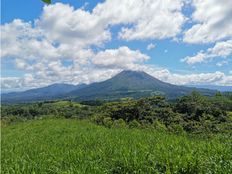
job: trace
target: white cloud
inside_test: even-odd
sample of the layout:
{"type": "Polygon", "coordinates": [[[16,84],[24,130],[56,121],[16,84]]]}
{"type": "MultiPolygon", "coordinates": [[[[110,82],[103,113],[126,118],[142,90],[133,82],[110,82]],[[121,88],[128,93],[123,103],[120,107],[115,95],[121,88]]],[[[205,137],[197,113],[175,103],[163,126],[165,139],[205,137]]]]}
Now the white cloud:
{"type": "Polygon", "coordinates": [[[192,65],[193,64],[205,62],[209,61],[215,58],[225,58],[231,55],[232,53],[232,40],[226,40],[228,41],[217,42],[214,46],[214,47],[207,49],[205,52],[203,51],[198,52],[197,55],[190,57],[188,56],[181,60],[183,62],[185,62],[192,65]]]}
{"type": "MultiPolygon", "coordinates": [[[[116,10],[120,12],[121,15],[117,19],[115,23],[130,24],[130,26],[126,26],[122,28],[119,34],[119,38],[127,40],[134,40],[155,39],[173,38],[181,32],[181,28],[185,20],[185,16],[180,12],[184,4],[181,0],[159,0],[155,1],[151,0],[144,1],[144,0],[136,0],[125,1],[121,0],[120,5],[114,6],[113,10],[116,6],[116,10]]],[[[109,3],[114,1],[112,0],[109,3]]],[[[108,8],[111,9],[113,8],[108,8]]]]}
{"type": "MultiPolygon", "coordinates": [[[[181,32],[181,28],[186,19],[181,11],[183,6],[184,0],[127,0],[107,0],[102,3],[99,3],[92,11],[88,11],[84,8],[76,9],[69,5],[58,3],[47,6],[45,6],[39,19],[34,20],[37,22],[25,22],[19,19],[16,19],[10,23],[1,25],[2,37],[1,39],[2,47],[1,57],[3,62],[8,58],[14,59],[15,64],[15,68],[25,72],[24,77],[1,77],[2,88],[9,89],[21,88],[25,89],[43,86],[53,83],[61,82],[77,84],[80,83],[89,83],[97,81],[101,81],[111,77],[123,69],[142,70],[149,72],[161,80],[177,84],[197,83],[206,82],[210,83],[231,84],[231,76],[227,76],[221,72],[183,75],[171,73],[168,69],[151,67],[144,64],[150,57],[137,50],[132,50],[125,46],[119,46],[119,48],[109,49],[104,49],[104,44],[110,41],[112,36],[110,30],[112,26],[119,26],[120,30],[118,35],[121,39],[130,40],[158,39],[171,38],[176,39],[181,32]],[[103,50],[98,52],[92,50],[92,45],[103,50]],[[65,61],[70,62],[65,65],[65,61]]],[[[213,48],[201,53],[204,56],[209,54],[211,58],[218,56],[226,57],[231,54],[231,41],[216,44],[213,48]]],[[[152,49],[154,45],[150,44],[147,49],[152,49]]],[[[193,60],[193,62],[199,62],[199,59],[193,60]]],[[[201,61],[205,61],[203,57],[201,61]]]]}
{"type": "Polygon", "coordinates": [[[83,10],[85,8],[75,9],[71,6],[58,3],[44,7],[43,13],[40,18],[36,23],[39,28],[43,29],[48,37],[53,40],[64,43],[74,43],[81,46],[87,46],[92,44],[97,45],[101,45],[105,42],[111,40],[111,34],[109,30],[110,27],[116,25],[122,25],[124,26],[119,34],[120,39],[133,40],[154,39],[173,38],[181,32],[181,28],[185,20],[185,18],[181,11],[184,4],[182,0],[159,0],[155,1],[151,0],[126,0],[128,1],[120,0],[107,0],[102,3],[99,3],[91,12],[83,10]]]}
{"type": "Polygon", "coordinates": [[[52,5],[46,6],[44,7],[43,12],[39,20],[37,20],[36,25],[39,28],[43,30],[45,35],[50,39],[56,42],[64,44],[70,44],[81,47],[85,47],[91,45],[101,45],[105,42],[111,39],[111,34],[107,28],[108,23],[102,19],[98,16],[82,9],[74,9],[72,6],[60,3],[57,3],[52,5]]]}
{"type": "Polygon", "coordinates": [[[217,42],[213,48],[208,49],[208,52],[210,52],[212,56],[217,57],[215,56],[225,57],[230,56],[228,55],[232,54],[232,40],[226,40],[228,41],[221,42],[217,42]]]}
{"type": "Polygon", "coordinates": [[[219,83],[225,79],[226,78],[224,73],[217,71],[213,73],[204,73],[194,74],[184,75],[174,74],[173,73],[172,78],[179,81],[183,84],[202,84],[200,83],[207,84],[212,84],[219,83]]]}
{"type": "Polygon", "coordinates": [[[135,50],[131,50],[127,47],[121,47],[117,49],[111,49],[103,51],[100,52],[95,55],[92,61],[93,61],[93,64],[99,67],[105,67],[115,69],[115,68],[120,69],[126,69],[131,68],[136,64],[142,63],[150,58],[148,56],[143,54],[138,50],[134,51],[135,50]]]}
{"type": "Polygon", "coordinates": [[[26,74],[22,77],[1,77],[1,87],[3,90],[10,89],[20,89],[28,87],[30,88],[37,87],[42,84],[37,83],[36,81],[31,74],[26,74]]]}
{"type": "Polygon", "coordinates": [[[21,81],[21,78],[19,77],[1,77],[1,89],[11,89],[18,88],[22,87],[19,82],[21,81]]]}
{"type": "Polygon", "coordinates": [[[186,31],[184,35],[184,41],[190,43],[206,43],[218,41],[223,39],[232,38],[232,1],[230,0],[193,0],[192,3],[195,9],[195,10],[192,16],[193,20],[196,24],[186,31]]]}
{"type": "MultiPolygon", "coordinates": [[[[105,80],[119,73],[123,69],[117,68],[109,68],[103,67],[99,68],[93,67],[82,67],[79,69],[65,68],[60,66],[60,64],[54,62],[49,65],[53,70],[46,71],[42,71],[32,74],[27,74],[23,77],[5,77],[1,79],[2,89],[6,90],[7,89],[15,89],[19,88],[24,89],[39,87],[44,86],[51,84],[55,82],[58,83],[60,82],[76,84],[83,83],[90,83],[105,80]],[[41,76],[41,72],[46,74],[42,75],[41,76]],[[60,73],[61,70],[64,73],[60,73]]],[[[232,75],[226,75],[222,72],[218,71],[210,73],[202,73],[182,74],[174,73],[169,71],[168,69],[155,67],[147,65],[139,64],[135,64],[134,66],[129,69],[144,71],[163,81],[174,84],[178,85],[197,84],[203,84],[226,85],[232,85],[232,75]]]]}
{"type": "Polygon", "coordinates": [[[156,69],[147,67],[145,71],[151,74],[161,80],[167,82],[178,85],[195,84],[205,84],[224,85],[232,85],[232,75],[226,75],[222,72],[218,71],[210,73],[199,73],[185,74],[181,74],[173,73],[166,69],[156,69]]]}
{"type": "Polygon", "coordinates": [[[220,61],[222,62],[218,62],[216,65],[219,67],[221,67],[228,64],[230,62],[226,61],[220,61]]]}
{"type": "Polygon", "coordinates": [[[15,68],[22,70],[31,76],[24,77],[4,78],[2,80],[2,88],[10,88],[14,89],[18,87],[19,88],[23,88],[25,89],[48,85],[48,84],[61,82],[64,83],[71,83],[75,84],[84,83],[89,83],[104,80],[110,77],[114,74],[124,69],[133,69],[141,65],[145,61],[149,59],[148,55],[143,54],[138,50],[132,50],[127,47],[120,47],[117,49],[109,49],[95,53],[90,51],[84,50],[81,52],[79,52],[80,59],[73,59],[67,66],[62,63],[63,59],[49,59],[43,58],[34,60],[32,64],[30,59],[15,59],[15,68]]]}
{"type": "Polygon", "coordinates": [[[156,47],[156,45],[152,43],[151,43],[147,45],[147,50],[150,50],[156,47]]]}
{"type": "Polygon", "coordinates": [[[205,61],[206,58],[207,60],[207,55],[201,51],[196,55],[191,57],[189,56],[188,56],[183,59],[181,59],[182,62],[186,62],[188,64],[192,64],[190,65],[197,63],[205,61]]]}
{"type": "Polygon", "coordinates": [[[60,3],[44,6],[42,13],[39,19],[35,19],[35,23],[29,22],[24,22],[20,19],[16,19],[12,22],[1,26],[2,34],[2,57],[13,57],[29,59],[52,58],[77,58],[76,52],[80,50],[88,48],[92,45],[97,46],[102,46],[107,42],[111,40],[111,36],[110,27],[116,25],[121,25],[124,27],[121,32],[120,36],[128,40],[137,39],[158,39],[174,37],[180,33],[182,24],[184,23],[184,17],[181,11],[183,4],[182,0],[160,0],[156,1],[146,0],[136,0],[122,1],[109,0],[98,4],[91,12],[87,11],[83,8],[77,9],[69,5],[60,3]]]}
{"type": "Polygon", "coordinates": [[[16,18],[13,22],[2,25],[1,26],[2,37],[1,39],[2,49],[1,56],[2,58],[9,57],[13,57],[25,59],[38,59],[43,57],[50,58],[56,58],[60,56],[57,52],[56,49],[49,40],[45,39],[41,31],[35,28],[32,28],[32,24],[28,22],[24,22],[16,18]]]}
{"type": "Polygon", "coordinates": [[[27,62],[22,59],[15,59],[15,64],[17,68],[23,70],[28,69],[29,65],[26,63],[27,62]]]}

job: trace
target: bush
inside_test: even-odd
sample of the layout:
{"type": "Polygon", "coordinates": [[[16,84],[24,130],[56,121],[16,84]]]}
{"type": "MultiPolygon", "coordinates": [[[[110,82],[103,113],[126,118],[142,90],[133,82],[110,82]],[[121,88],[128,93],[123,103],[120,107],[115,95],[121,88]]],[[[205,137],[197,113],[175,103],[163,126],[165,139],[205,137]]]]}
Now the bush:
{"type": "Polygon", "coordinates": [[[162,132],[167,130],[166,126],[157,120],[155,120],[152,125],[152,126],[155,130],[160,131],[162,132]]]}
{"type": "Polygon", "coordinates": [[[96,113],[91,117],[91,121],[99,125],[103,125],[104,124],[103,121],[105,117],[106,119],[106,116],[104,114],[100,113],[96,113]]]}
{"type": "Polygon", "coordinates": [[[19,122],[23,122],[27,119],[21,117],[10,115],[10,116],[2,118],[1,119],[1,125],[4,126],[19,122]]]}
{"type": "Polygon", "coordinates": [[[103,119],[103,125],[109,128],[111,128],[113,124],[113,122],[111,118],[109,117],[107,117],[103,119]]]}
{"type": "Polygon", "coordinates": [[[128,123],[130,124],[128,125],[130,129],[131,128],[139,128],[140,127],[140,123],[138,121],[134,120],[128,123]]]}
{"type": "Polygon", "coordinates": [[[169,125],[168,129],[172,132],[179,134],[184,134],[185,132],[182,126],[181,125],[172,123],[172,124],[169,125]]]}
{"type": "Polygon", "coordinates": [[[117,119],[119,120],[114,120],[113,125],[115,128],[125,128],[126,126],[126,122],[122,119],[117,119]]]}

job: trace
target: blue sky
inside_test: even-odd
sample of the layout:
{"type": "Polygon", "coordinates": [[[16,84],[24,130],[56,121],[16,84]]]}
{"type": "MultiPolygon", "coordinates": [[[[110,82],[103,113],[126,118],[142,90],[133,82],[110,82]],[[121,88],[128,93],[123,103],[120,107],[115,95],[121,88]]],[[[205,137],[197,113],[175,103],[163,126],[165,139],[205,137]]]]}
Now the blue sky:
{"type": "Polygon", "coordinates": [[[2,64],[1,81],[3,90],[13,90],[33,88],[59,82],[78,84],[104,80],[124,69],[143,70],[164,81],[176,84],[205,84],[232,85],[232,79],[232,4],[230,0],[224,0],[220,2],[213,0],[206,0],[204,4],[199,0],[186,1],[178,0],[149,1],[135,0],[124,1],[116,0],[97,1],[73,0],[53,1],[52,5],[47,5],[39,0],[34,0],[26,2],[21,0],[2,0],[2,16],[1,20],[2,40],[2,48],[3,52],[1,56],[2,64]]]}

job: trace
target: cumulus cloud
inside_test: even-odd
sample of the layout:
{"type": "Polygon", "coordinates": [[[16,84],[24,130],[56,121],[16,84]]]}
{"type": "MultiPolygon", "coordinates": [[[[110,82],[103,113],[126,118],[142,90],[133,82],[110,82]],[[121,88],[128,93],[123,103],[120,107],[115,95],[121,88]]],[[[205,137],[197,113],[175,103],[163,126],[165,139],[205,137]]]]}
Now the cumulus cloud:
{"type": "Polygon", "coordinates": [[[30,88],[34,87],[38,87],[38,83],[34,80],[32,75],[30,74],[26,74],[22,77],[1,77],[1,85],[2,89],[11,89],[24,88],[28,86],[28,84],[30,88]],[[34,81],[35,83],[32,82],[34,81]]]}
{"type": "Polygon", "coordinates": [[[180,61],[185,62],[192,65],[193,64],[205,62],[209,61],[215,58],[225,58],[231,55],[232,53],[232,40],[229,40],[225,41],[219,42],[214,45],[214,47],[210,48],[209,48],[205,51],[201,51],[197,53],[197,55],[191,57],[189,55],[180,61]]]}
{"type": "Polygon", "coordinates": [[[147,50],[150,50],[156,47],[156,45],[152,43],[151,43],[147,45],[147,50]]]}
{"type": "Polygon", "coordinates": [[[100,52],[95,55],[93,59],[93,64],[100,67],[113,68],[124,69],[128,69],[133,68],[135,64],[142,63],[150,58],[146,55],[141,53],[139,50],[131,50],[127,47],[121,47],[117,49],[111,49],[103,51],[100,52]]]}
{"type": "Polygon", "coordinates": [[[93,45],[96,46],[102,46],[107,42],[111,40],[111,36],[110,27],[116,25],[124,26],[119,34],[122,39],[130,40],[137,39],[160,39],[174,37],[181,32],[181,27],[185,20],[181,11],[183,4],[182,0],[160,0],[156,1],[146,0],[135,0],[123,1],[107,0],[106,2],[100,3],[90,12],[82,8],[78,9],[66,4],[58,3],[46,6],[44,6],[42,13],[39,19],[35,19],[35,23],[31,22],[24,22],[20,19],[16,19],[12,22],[1,26],[2,34],[2,57],[12,57],[39,58],[43,57],[52,58],[77,57],[75,51],[88,48],[93,45]]]}
{"type": "Polygon", "coordinates": [[[194,25],[184,33],[184,41],[190,43],[208,43],[218,41],[225,39],[232,38],[232,1],[230,0],[193,0],[192,3],[195,10],[192,16],[193,21],[197,24],[194,25]]]}
{"type": "MultiPolygon", "coordinates": [[[[143,1],[145,0],[138,0],[134,1],[134,0],[125,1],[121,0],[120,5],[114,6],[113,5],[114,0],[112,0],[106,5],[113,7],[108,9],[114,9],[119,12],[114,14],[121,14],[119,17],[113,20],[116,23],[128,24],[131,26],[124,26],[119,34],[119,38],[127,40],[134,40],[153,39],[157,39],[172,38],[179,34],[181,31],[182,26],[185,21],[185,18],[181,11],[184,4],[181,0],[159,0],[155,1],[151,0],[143,1]]],[[[102,10],[100,7],[98,9],[102,10]]]]}
{"type": "Polygon", "coordinates": [[[148,0],[131,0],[127,1],[121,0],[117,1],[113,0],[107,0],[106,2],[100,3],[90,12],[82,8],[80,9],[75,9],[71,6],[66,4],[58,3],[44,7],[43,12],[40,18],[36,20],[36,27],[42,30],[48,39],[63,44],[70,44],[81,47],[87,47],[91,45],[102,45],[111,39],[110,27],[116,25],[120,25],[124,26],[119,34],[120,38],[128,40],[141,39],[157,39],[170,38],[174,37],[181,32],[181,28],[185,20],[185,18],[181,11],[183,4],[182,0],[160,0],[156,1],[148,0]],[[129,24],[132,27],[128,27],[129,24]]]}
{"type": "Polygon", "coordinates": [[[222,85],[231,85],[232,83],[232,75],[227,75],[222,72],[218,71],[210,73],[199,73],[185,74],[181,74],[173,73],[166,69],[157,70],[153,68],[148,68],[144,71],[146,71],[159,79],[164,81],[167,82],[178,85],[197,84],[203,84],[222,85]]]}
{"type": "Polygon", "coordinates": [[[2,36],[1,41],[2,47],[1,58],[6,58],[11,57],[21,59],[42,59],[40,58],[55,59],[60,57],[63,56],[59,54],[56,47],[54,46],[52,42],[45,38],[41,30],[32,27],[32,24],[29,22],[23,22],[22,20],[16,19],[11,22],[12,23],[6,23],[8,24],[1,25],[1,32],[2,36]]]}
{"type": "MultiPolygon", "coordinates": [[[[94,82],[102,81],[105,80],[119,72],[121,71],[117,69],[114,70],[110,69],[98,69],[88,68],[84,68],[80,70],[71,70],[68,72],[67,70],[65,71],[69,73],[61,73],[63,74],[56,73],[52,71],[42,71],[35,73],[33,72],[25,74],[23,77],[2,77],[1,80],[1,89],[4,91],[12,91],[12,90],[16,91],[20,89],[20,90],[24,90],[28,89],[41,87],[56,83],[81,84],[84,83],[88,84],[94,82]]],[[[57,64],[56,67],[54,68],[57,68],[57,64]]],[[[63,68],[59,69],[62,70],[63,68]]]]}
{"type": "MultiPolygon", "coordinates": [[[[32,80],[25,81],[26,77],[12,78],[14,82],[16,80],[20,87],[32,87],[36,86],[34,82],[36,81],[38,85],[42,85],[60,81],[70,83],[88,83],[105,79],[123,69],[137,69],[150,57],[137,50],[131,50],[127,47],[122,46],[118,48],[105,50],[98,52],[91,51],[91,46],[96,46],[101,47],[111,39],[110,27],[116,25],[121,25],[127,28],[129,24],[134,28],[145,23],[150,23],[149,36],[140,37],[141,40],[151,36],[153,38],[165,38],[174,36],[180,32],[181,25],[184,21],[184,16],[181,14],[182,2],[178,0],[171,1],[166,0],[154,2],[149,0],[145,1],[140,0],[120,1],[108,0],[98,4],[91,12],[87,11],[83,8],[77,9],[69,5],[60,3],[44,6],[41,16],[33,22],[25,22],[19,19],[16,19],[10,23],[1,25],[2,35],[2,59],[9,58],[14,60],[15,64],[15,68],[19,69],[32,76],[32,80]],[[62,63],[68,59],[71,64],[65,65],[62,63]],[[160,21],[160,15],[166,16],[165,20],[160,21]],[[169,23],[174,20],[179,20],[175,23],[169,23]],[[145,12],[149,12],[146,17],[145,12]]],[[[137,29],[133,34],[141,32],[137,29]]],[[[8,83],[9,79],[2,81],[8,83]]]]}
{"type": "Polygon", "coordinates": [[[34,60],[32,64],[30,59],[15,59],[15,68],[22,70],[28,74],[30,74],[31,80],[25,77],[2,78],[2,88],[10,88],[14,89],[18,87],[19,88],[32,88],[40,86],[44,86],[53,83],[70,83],[74,84],[85,83],[89,83],[104,80],[119,72],[123,69],[134,69],[139,66],[141,66],[143,62],[149,59],[149,56],[143,54],[138,50],[132,50],[127,47],[123,46],[116,49],[107,49],[96,53],[82,50],[79,55],[81,59],[72,59],[70,63],[65,65],[62,61],[64,59],[49,59],[43,58],[34,60]]]}
{"type": "MultiPolygon", "coordinates": [[[[119,27],[119,33],[115,33],[120,39],[127,40],[162,39],[170,38],[175,39],[181,33],[182,27],[186,19],[182,11],[184,4],[184,0],[116,0],[106,0],[95,7],[90,11],[86,11],[84,7],[77,9],[69,5],[60,3],[44,6],[41,16],[33,22],[26,22],[19,19],[16,19],[9,23],[1,25],[1,29],[2,35],[1,40],[2,48],[1,57],[3,62],[10,57],[15,63],[13,68],[19,69],[24,72],[24,76],[20,77],[1,77],[2,89],[14,89],[18,88],[25,89],[38,87],[60,82],[77,84],[82,83],[90,83],[105,80],[111,77],[124,69],[143,70],[164,81],[176,84],[199,83],[204,82],[226,84],[231,84],[231,76],[225,74],[221,72],[183,75],[173,73],[164,68],[155,68],[145,64],[150,57],[138,50],[133,50],[125,46],[121,46],[111,49],[104,49],[105,43],[108,43],[112,39],[111,28],[115,26],[119,27]]],[[[217,44],[212,48],[202,53],[197,60],[192,59],[194,62],[205,61],[205,59],[211,59],[218,56],[226,57],[231,54],[231,41],[228,40],[217,44]]],[[[202,21],[198,19],[197,11],[200,7],[196,6],[196,14],[193,15],[196,22],[200,25],[206,25],[208,20],[212,20],[209,13],[207,18],[202,21]]],[[[217,35],[219,39],[226,37],[230,37],[230,32],[227,32],[222,36],[217,35]]],[[[154,48],[154,44],[147,45],[148,50],[154,48]]],[[[191,29],[185,33],[185,40],[190,32],[191,29]]],[[[205,39],[211,38],[210,33],[205,39]]],[[[227,24],[222,24],[228,28],[227,24]]],[[[195,5],[198,2],[194,1],[195,5]]]]}
{"type": "Polygon", "coordinates": [[[24,22],[20,20],[15,20],[11,23],[7,24],[1,26],[2,36],[3,34],[2,41],[2,51],[1,58],[15,58],[23,60],[31,60],[40,61],[47,60],[68,59],[72,59],[77,60],[81,63],[85,63],[86,59],[92,56],[93,53],[91,49],[84,49],[76,45],[61,43],[57,45],[52,41],[51,41],[43,35],[38,28],[33,28],[30,23],[24,22]]]}
{"type": "Polygon", "coordinates": [[[91,45],[100,45],[107,41],[111,39],[111,34],[107,28],[108,23],[98,16],[82,9],[75,9],[71,6],[66,4],[59,3],[55,3],[57,4],[46,6],[44,8],[41,17],[36,21],[36,26],[45,32],[43,33],[50,39],[56,42],[64,44],[72,44],[81,47],[85,47],[91,45]]]}

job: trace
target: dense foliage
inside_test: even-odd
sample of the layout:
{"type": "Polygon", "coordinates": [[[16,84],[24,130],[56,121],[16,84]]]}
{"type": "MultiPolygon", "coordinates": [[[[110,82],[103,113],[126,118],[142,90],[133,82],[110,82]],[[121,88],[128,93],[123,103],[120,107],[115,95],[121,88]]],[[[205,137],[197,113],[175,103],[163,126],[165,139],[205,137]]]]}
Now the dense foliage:
{"type": "Polygon", "coordinates": [[[85,119],[90,117],[94,110],[94,107],[91,107],[87,105],[81,105],[81,104],[69,101],[47,101],[43,102],[33,103],[28,104],[8,105],[3,105],[1,108],[2,120],[6,122],[11,122],[13,121],[33,119],[40,117],[45,117],[50,116],[57,117],[74,118],[78,118],[80,119],[85,118],[85,119]]]}
{"type": "Polygon", "coordinates": [[[129,99],[116,102],[111,102],[103,104],[98,111],[102,114],[97,113],[94,118],[95,122],[104,124],[103,120],[106,118],[111,119],[112,121],[121,119],[129,124],[136,121],[138,122],[137,125],[142,125],[139,127],[160,127],[176,132],[181,132],[185,131],[190,132],[226,132],[231,131],[232,126],[231,121],[232,123],[231,110],[232,100],[226,96],[221,95],[218,94],[210,98],[203,96],[196,92],[192,92],[191,95],[186,96],[182,97],[174,102],[167,102],[164,97],[158,96],[148,98],[144,98],[137,100],[133,100],[129,99]]]}
{"type": "MultiPolygon", "coordinates": [[[[209,138],[196,135],[189,136],[187,135],[178,135],[157,131],[117,128],[108,129],[101,126],[98,126],[85,121],[72,120],[68,119],[43,119],[37,120],[29,121],[12,125],[2,128],[1,167],[1,173],[7,174],[20,173],[28,174],[39,173],[70,173],[91,174],[108,173],[114,174],[139,173],[143,174],[154,173],[164,173],[168,174],[173,173],[191,174],[202,173],[208,173],[227,174],[232,173],[232,138],[227,134],[215,135],[209,138]]],[[[117,125],[122,124],[118,120],[117,125]]]]}
{"type": "Polygon", "coordinates": [[[149,128],[161,130],[167,130],[178,133],[189,132],[193,132],[197,133],[202,132],[230,132],[232,127],[232,100],[231,93],[222,94],[218,93],[213,97],[208,97],[200,95],[198,92],[193,92],[189,95],[186,95],[174,101],[168,101],[162,96],[155,96],[136,100],[127,98],[112,102],[100,101],[100,100],[77,103],[72,101],[51,101],[26,104],[12,105],[2,106],[1,110],[2,112],[2,118],[4,122],[11,122],[15,120],[22,119],[22,120],[50,116],[70,118],[88,118],[98,124],[108,127],[121,127],[126,126],[132,128],[149,128]]]}

